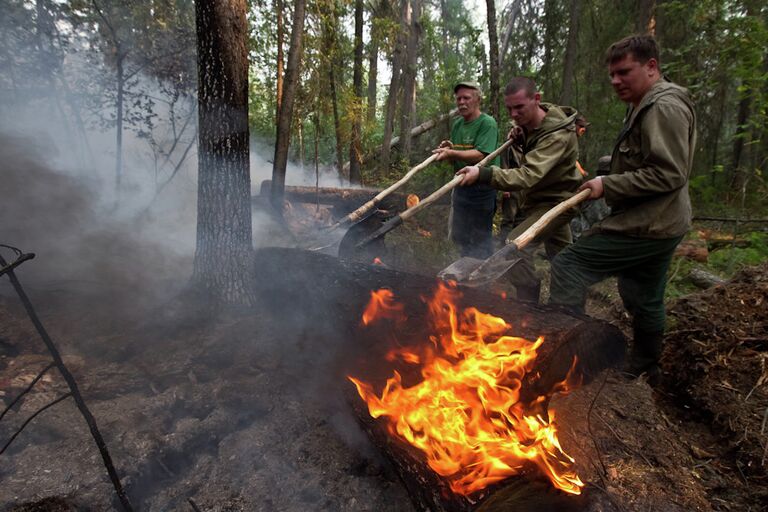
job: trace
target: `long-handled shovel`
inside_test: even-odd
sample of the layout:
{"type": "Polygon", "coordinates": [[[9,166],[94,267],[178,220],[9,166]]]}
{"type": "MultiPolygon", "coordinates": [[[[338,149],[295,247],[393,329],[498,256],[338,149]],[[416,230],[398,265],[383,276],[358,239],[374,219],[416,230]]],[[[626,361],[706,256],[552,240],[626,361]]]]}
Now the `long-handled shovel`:
{"type": "MultiPolygon", "coordinates": [[[[453,179],[422,200],[416,205],[388,220],[382,227],[358,243],[355,247],[360,248],[380,238],[390,231],[394,229],[423,209],[435,202],[447,193],[459,185],[463,179],[463,175],[456,175],[453,179]]],[[[480,161],[476,166],[485,166],[511,145],[513,141],[510,139],[480,161]]]]}
{"type": "Polygon", "coordinates": [[[437,159],[438,154],[432,154],[432,155],[408,171],[402,178],[379,193],[373,198],[358,208],[341,219],[328,229],[332,229],[331,230],[346,226],[363,220],[367,213],[371,212],[376,206],[380,204],[383,199],[406,183],[417,173],[427,167],[437,159]]]}
{"type": "Polygon", "coordinates": [[[444,279],[454,280],[463,285],[471,287],[477,287],[487,285],[499,278],[522,259],[521,250],[534,240],[551,221],[588,198],[591,192],[589,189],[585,189],[568,199],[560,203],[548,211],[539,219],[510,243],[485,260],[480,260],[472,258],[462,258],[440,272],[438,276],[444,279]]]}
{"type": "Polygon", "coordinates": [[[377,211],[376,207],[389,195],[406,183],[417,173],[432,164],[437,158],[437,153],[432,155],[412,168],[399,180],[380,192],[374,197],[352,212],[347,215],[331,226],[322,230],[323,234],[319,241],[315,241],[309,250],[314,251],[326,249],[338,244],[340,256],[342,252],[347,253],[353,251],[360,238],[367,236],[371,231],[371,227],[366,225],[365,221],[377,211]],[[340,230],[347,227],[346,231],[340,230]]]}

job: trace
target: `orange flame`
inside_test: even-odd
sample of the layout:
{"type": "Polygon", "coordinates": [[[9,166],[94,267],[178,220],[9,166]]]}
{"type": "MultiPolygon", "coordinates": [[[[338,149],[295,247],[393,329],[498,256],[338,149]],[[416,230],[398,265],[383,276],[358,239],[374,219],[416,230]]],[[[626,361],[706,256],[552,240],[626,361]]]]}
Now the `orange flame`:
{"type": "Polygon", "coordinates": [[[371,292],[371,298],[362,316],[362,321],[363,325],[369,325],[374,319],[385,318],[401,321],[405,319],[403,304],[395,303],[393,291],[386,289],[379,289],[381,290],[371,292]]]}
{"type": "MultiPolygon", "coordinates": [[[[561,449],[554,423],[554,411],[547,412],[541,405],[549,396],[541,396],[527,404],[519,399],[524,376],[533,370],[537,351],[544,341],[541,336],[534,342],[504,334],[512,327],[502,319],[483,313],[474,308],[458,311],[456,304],[461,295],[456,288],[441,284],[428,304],[434,334],[420,347],[395,349],[386,356],[389,361],[400,359],[411,364],[420,364],[421,381],[407,388],[398,370],[388,379],[380,397],[375,393],[372,385],[350,376],[373,418],[385,417],[390,432],[423,451],[431,468],[446,479],[456,494],[468,495],[520,472],[528,461],[540,468],[557,488],[572,494],[580,494],[583,484],[573,469],[574,460],[561,449]]],[[[394,305],[394,296],[390,290],[375,291],[366,311],[384,311],[378,304],[384,295],[389,308],[394,305]]],[[[381,316],[363,317],[366,325],[381,316]]],[[[568,389],[564,381],[555,386],[559,390],[568,389]]]]}

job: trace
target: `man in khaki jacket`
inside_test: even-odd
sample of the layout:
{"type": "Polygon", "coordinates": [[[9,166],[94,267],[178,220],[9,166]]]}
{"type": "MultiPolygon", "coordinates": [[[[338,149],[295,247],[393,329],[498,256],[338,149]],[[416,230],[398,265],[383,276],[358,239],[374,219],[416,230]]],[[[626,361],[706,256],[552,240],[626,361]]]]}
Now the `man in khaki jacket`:
{"type": "MultiPolygon", "coordinates": [[[[512,134],[517,135],[520,148],[520,162],[518,167],[504,169],[494,166],[481,168],[473,166],[461,168],[457,174],[463,174],[462,187],[477,183],[490,185],[496,189],[504,191],[523,191],[519,217],[515,217],[514,226],[506,239],[511,240],[517,237],[552,207],[573,195],[583,181],[576,165],[578,147],[575,123],[577,112],[570,107],[543,103],[534,81],[526,77],[516,77],[511,80],[504,90],[505,102],[509,115],[517,127],[512,134]]],[[[540,236],[523,250],[523,259],[509,275],[510,281],[515,287],[518,300],[539,302],[540,278],[536,275],[533,263],[533,253],[543,243],[550,259],[572,241],[568,224],[573,214],[567,213],[554,220],[540,236]]]]}
{"type": "Polygon", "coordinates": [[[664,79],[659,70],[658,46],[651,35],[629,37],[615,43],[608,49],[607,60],[612,85],[619,98],[629,104],[629,109],[612,155],[609,174],[587,181],[581,188],[590,188],[592,200],[603,197],[612,210],[610,215],[595,225],[591,232],[560,253],[553,261],[550,304],[560,304],[583,311],[587,288],[610,276],[618,276],[619,291],[626,308],[633,318],[633,346],[625,370],[635,376],[647,373],[652,383],[658,376],[665,321],[664,294],[667,271],[675,248],[690,227],[691,213],[688,184],[696,141],[694,109],[686,90],[664,79]]]}

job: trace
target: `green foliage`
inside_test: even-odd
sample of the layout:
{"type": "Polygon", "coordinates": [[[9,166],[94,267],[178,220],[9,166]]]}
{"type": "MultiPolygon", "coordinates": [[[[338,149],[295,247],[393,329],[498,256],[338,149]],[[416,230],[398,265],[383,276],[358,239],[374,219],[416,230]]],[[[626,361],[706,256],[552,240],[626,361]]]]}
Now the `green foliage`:
{"type": "Polygon", "coordinates": [[[709,258],[709,264],[712,268],[730,275],[735,271],[745,266],[752,266],[768,260],[768,233],[753,232],[747,234],[745,237],[749,243],[749,247],[728,247],[712,252],[709,258]]]}
{"type": "MultiPolygon", "coordinates": [[[[671,264],[665,296],[666,300],[674,299],[699,290],[688,277],[693,269],[701,269],[720,277],[728,279],[745,266],[754,266],[768,261],[768,233],[762,232],[748,232],[743,237],[748,243],[747,247],[727,246],[710,252],[707,263],[701,263],[677,256],[671,264]]],[[[695,238],[695,232],[690,235],[690,238],[695,238]]]]}

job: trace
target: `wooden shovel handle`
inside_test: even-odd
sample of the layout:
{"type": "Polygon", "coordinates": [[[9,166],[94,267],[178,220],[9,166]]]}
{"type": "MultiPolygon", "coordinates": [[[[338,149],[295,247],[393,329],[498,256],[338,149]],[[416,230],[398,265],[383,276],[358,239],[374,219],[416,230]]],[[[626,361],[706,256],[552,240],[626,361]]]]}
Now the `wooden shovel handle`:
{"type": "Polygon", "coordinates": [[[563,213],[587,199],[591,193],[591,189],[584,189],[568,199],[560,203],[548,211],[532,225],[511,242],[519,249],[522,249],[532,241],[550,222],[563,213]]]}
{"type": "Polygon", "coordinates": [[[402,178],[379,193],[373,198],[343,218],[334,225],[333,228],[349,223],[354,223],[361,219],[368,211],[377,205],[387,196],[399,188],[409,180],[413,175],[427,167],[437,159],[438,154],[432,154],[432,155],[408,171],[402,178]]]}
{"type": "MultiPolygon", "coordinates": [[[[444,185],[427,197],[422,200],[417,205],[399,214],[403,222],[439,199],[452,189],[459,185],[463,179],[463,175],[456,175],[453,179],[444,185]]],[[[485,166],[511,145],[513,141],[511,139],[506,141],[498,148],[489,154],[476,164],[479,167],[485,166]]]]}

